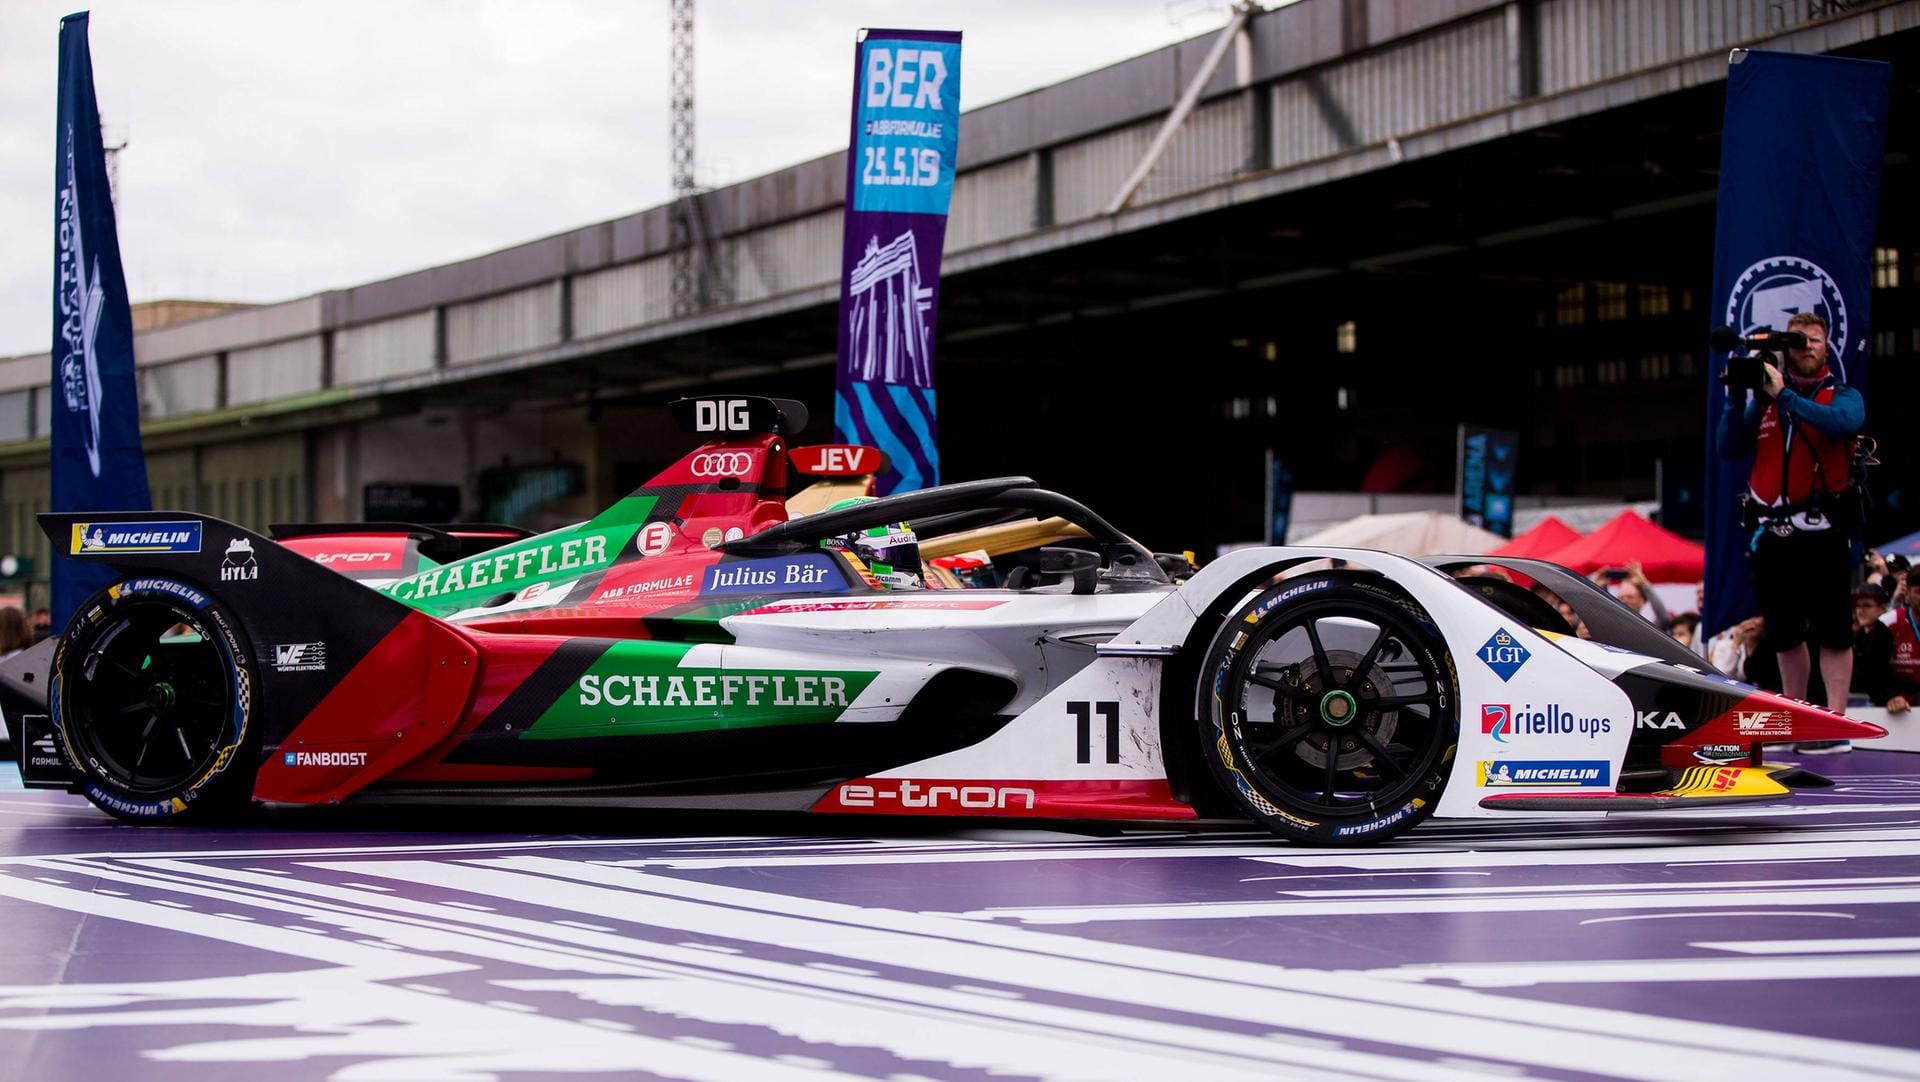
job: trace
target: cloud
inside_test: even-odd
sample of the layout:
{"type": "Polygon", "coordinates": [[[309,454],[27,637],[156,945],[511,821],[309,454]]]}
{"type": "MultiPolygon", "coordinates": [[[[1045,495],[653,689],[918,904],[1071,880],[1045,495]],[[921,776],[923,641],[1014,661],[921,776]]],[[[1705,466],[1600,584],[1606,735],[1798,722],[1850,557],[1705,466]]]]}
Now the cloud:
{"type": "MultiPolygon", "coordinates": [[[[669,197],[667,1],[593,0],[569,4],[289,0],[271,5],[203,0],[97,0],[90,25],[98,95],[110,135],[122,131],[118,211],[122,252],[134,301],[180,296],[268,302],[388,277],[634,212],[669,197]]],[[[1104,66],[1208,28],[1168,22],[1166,0],[902,0],[799,4],[710,0],[699,7],[696,35],[697,170],[702,183],[731,183],[842,148],[846,143],[854,30],[865,25],[959,29],[966,35],[961,100],[969,108],[1104,66]]],[[[0,279],[0,356],[45,350],[50,336],[53,129],[58,22],[73,0],[29,0],[0,10],[0,279]]]]}

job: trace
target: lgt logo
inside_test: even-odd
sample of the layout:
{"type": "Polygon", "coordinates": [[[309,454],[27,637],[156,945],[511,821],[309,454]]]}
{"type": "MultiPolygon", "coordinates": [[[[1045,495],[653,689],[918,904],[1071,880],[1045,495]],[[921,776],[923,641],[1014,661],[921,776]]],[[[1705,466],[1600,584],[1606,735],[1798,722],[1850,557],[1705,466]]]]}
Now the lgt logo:
{"type": "Polygon", "coordinates": [[[749,403],[745,400],[724,400],[702,399],[695,402],[695,432],[746,432],[750,430],[749,403]]]}
{"type": "Polygon", "coordinates": [[[1508,681],[1530,659],[1530,652],[1515,639],[1511,632],[1501,627],[1478,651],[1478,656],[1503,682],[1508,681]]]}

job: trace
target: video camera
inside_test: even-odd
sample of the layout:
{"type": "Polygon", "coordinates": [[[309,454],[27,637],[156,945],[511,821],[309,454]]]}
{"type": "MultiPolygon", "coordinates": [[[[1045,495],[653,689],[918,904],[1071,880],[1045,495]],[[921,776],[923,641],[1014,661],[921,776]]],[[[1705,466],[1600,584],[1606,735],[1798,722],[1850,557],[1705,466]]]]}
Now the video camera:
{"type": "Polygon", "coordinates": [[[1770,361],[1778,367],[1776,351],[1807,348],[1808,342],[1805,333],[1790,331],[1777,331],[1763,324],[1744,338],[1734,327],[1724,326],[1716,328],[1710,333],[1711,350],[1739,355],[1729,356],[1727,366],[1721,377],[1727,387],[1758,390],[1766,383],[1763,365],[1770,361]]]}

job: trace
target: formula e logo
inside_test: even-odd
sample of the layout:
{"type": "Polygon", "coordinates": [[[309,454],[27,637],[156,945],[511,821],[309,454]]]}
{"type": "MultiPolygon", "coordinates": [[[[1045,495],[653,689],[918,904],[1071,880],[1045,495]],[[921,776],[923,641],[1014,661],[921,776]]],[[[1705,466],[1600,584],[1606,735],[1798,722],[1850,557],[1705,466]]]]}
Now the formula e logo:
{"type": "Polygon", "coordinates": [[[1516,641],[1510,632],[1501,627],[1478,651],[1478,656],[1503,682],[1508,681],[1530,659],[1530,652],[1516,641]]]}
{"type": "Polygon", "coordinates": [[[694,455],[690,464],[691,472],[697,477],[740,477],[748,473],[753,463],[753,456],[745,452],[713,452],[694,455]]]}
{"type": "Polygon", "coordinates": [[[1496,742],[1507,743],[1506,733],[1511,732],[1511,709],[1509,704],[1487,704],[1482,706],[1482,732],[1492,736],[1496,742]]]}
{"type": "Polygon", "coordinates": [[[700,433],[717,432],[747,432],[751,429],[749,403],[745,400],[726,400],[700,399],[695,401],[695,430],[700,433]]]}
{"type": "Polygon", "coordinates": [[[673,538],[673,528],[668,522],[652,522],[643,527],[636,536],[636,549],[642,556],[656,556],[665,552],[670,548],[673,538]]]}
{"type": "Polygon", "coordinates": [[[1747,335],[1762,325],[1784,329],[1794,313],[1815,312],[1827,320],[1830,349],[1829,360],[1840,379],[1847,379],[1844,366],[1848,329],[1844,296],[1833,278],[1817,264],[1794,255],[1776,255],[1756,262],[1739,276],[1728,299],[1724,322],[1747,335]]]}

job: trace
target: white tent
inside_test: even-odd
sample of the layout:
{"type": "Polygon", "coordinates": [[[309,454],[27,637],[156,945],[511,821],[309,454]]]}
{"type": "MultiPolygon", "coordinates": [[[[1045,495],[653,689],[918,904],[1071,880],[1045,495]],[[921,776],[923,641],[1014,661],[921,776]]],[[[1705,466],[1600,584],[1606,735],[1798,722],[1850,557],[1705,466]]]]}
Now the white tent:
{"type": "Polygon", "coordinates": [[[1363,515],[1324,529],[1306,537],[1288,541],[1293,545],[1363,548],[1377,549],[1408,556],[1454,553],[1461,554],[1484,554],[1503,544],[1505,539],[1494,533],[1471,525],[1450,514],[1430,510],[1363,515]]]}

